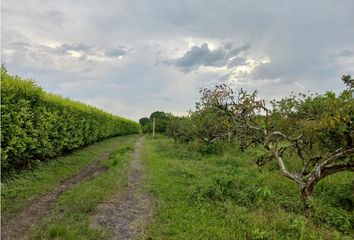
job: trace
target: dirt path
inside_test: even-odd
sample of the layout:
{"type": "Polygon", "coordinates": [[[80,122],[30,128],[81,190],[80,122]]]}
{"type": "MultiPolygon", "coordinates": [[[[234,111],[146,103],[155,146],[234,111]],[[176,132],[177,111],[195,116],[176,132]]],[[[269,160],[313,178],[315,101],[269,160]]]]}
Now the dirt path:
{"type": "Polygon", "coordinates": [[[112,229],[114,235],[113,240],[126,240],[135,239],[142,236],[148,224],[152,221],[154,206],[154,201],[152,196],[145,192],[141,191],[142,178],[140,154],[140,151],[142,140],[140,139],[136,142],[134,154],[130,169],[127,189],[125,191],[114,196],[109,201],[99,205],[97,213],[92,220],[94,225],[99,225],[112,229]]]}
{"type": "Polygon", "coordinates": [[[66,180],[58,187],[53,191],[34,200],[29,204],[29,206],[17,214],[11,219],[5,223],[2,224],[1,231],[1,239],[6,240],[15,239],[21,237],[23,239],[28,229],[32,226],[38,223],[48,212],[55,201],[62,193],[70,188],[74,185],[82,181],[91,176],[96,176],[101,173],[108,170],[104,167],[99,166],[101,161],[108,158],[111,153],[118,147],[118,144],[114,144],[114,145],[103,153],[98,157],[89,165],[83,169],[78,173],[70,178],[66,180]]]}

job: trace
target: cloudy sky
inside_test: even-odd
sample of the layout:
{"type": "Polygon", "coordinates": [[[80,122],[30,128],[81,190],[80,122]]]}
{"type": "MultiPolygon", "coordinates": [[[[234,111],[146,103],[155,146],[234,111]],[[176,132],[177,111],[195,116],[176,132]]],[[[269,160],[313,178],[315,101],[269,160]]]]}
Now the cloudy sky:
{"type": "Polygon", "coordinates": [[[252,90],[257,88],[263,98],[272,99],[288,95],[291,91],[298,92],[331,90],[338,92],[343,88],[339,78],[344,74],[354,74],[354,0],[348,0],[267,0],[218,0],[214,1],[188,0],[167,1],[163,0],[93,0],[3,0],[1,8],[1,56],[10,73],[33,79],[46,90],[96,106],[112,113],[136,120],[158,110],[182,114],[194,107],[194,103],[199,97],[198,88],[223,83],[252,90]]]}

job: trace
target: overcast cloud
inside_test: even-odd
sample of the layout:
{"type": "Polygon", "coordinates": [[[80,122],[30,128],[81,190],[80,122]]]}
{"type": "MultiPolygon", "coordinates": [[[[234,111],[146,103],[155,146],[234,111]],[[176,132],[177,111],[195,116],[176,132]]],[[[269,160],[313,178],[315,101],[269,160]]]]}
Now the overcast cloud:
{"type": "Polygon", "coordinates": [[[131,0],[127,1],[105,0],[100,1],[76,0],[2,0],[1,51],[2,61],[11,73],[34,79],[45,90],[88,103],[113,113],[136,120],[156,110],[161,110],[181,114],[192,108],[199,96],[198,88],[225,82],[233,86],[259,90],[261,96],[270,99],[288,95],[292,91],[306,91],[323,92],[327,90],[340,91],[343,87],[339,78],[344,74],[354,74],[354,0],[334,1],[330,0],[294,1],[219,0],[215,1],[187,0],[171,1],[157,0],[145,1],[131,0]]]}

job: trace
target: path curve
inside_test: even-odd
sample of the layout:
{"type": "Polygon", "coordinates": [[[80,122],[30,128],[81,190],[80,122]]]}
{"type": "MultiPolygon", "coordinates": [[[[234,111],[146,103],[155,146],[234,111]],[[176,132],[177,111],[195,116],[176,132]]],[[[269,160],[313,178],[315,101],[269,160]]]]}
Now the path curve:
{"type": "Polygon", "coordinates": [[[94,215],[92,220],[94,225],[98,225],[110,228],[113,232],[113,240],[128,240],[135,239],[142,236],[146,228],[153,219],[154,207],[154,199],[152,195],[146,192],[143,192],[141,188],[142,184],[142,178],[140,152],[142,142],[142,138],[139,138],[136,143],[130,168],[128,181],[128,185],[125,191],[114,196],[108,201],[99,205],[96,215],[94,215]]]}

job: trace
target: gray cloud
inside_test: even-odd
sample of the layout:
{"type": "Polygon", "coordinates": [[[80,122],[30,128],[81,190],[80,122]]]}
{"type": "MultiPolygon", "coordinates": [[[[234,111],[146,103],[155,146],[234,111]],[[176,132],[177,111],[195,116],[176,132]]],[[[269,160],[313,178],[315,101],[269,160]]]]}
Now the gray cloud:
{"type": "Polygon", "coordinates": [[[173,1],[157,0],[147,1],[133,0],[127,1],[63,0],[59,1],[41,0],[16,1],[12,0],[3,0],[2,5],[2,61],[7,64],[10,72],[34,78],[47,90],[95,104],[96,99],[101,108],[136,119],[157,109],[178,112],[182,112],[191,108],[198,97],[198,88],[223,82],[252,89],[258,88],[265,98],[269,99],[285,95],[292,91],[301,91],[306,88],[320,93],[326,90],[340,91],[342,87],[339,79],[342,74],[353,74],[354,58],[354,47],[352,41],[354,37],[353,21],[354,0],[335,1],[327,0],[293,0],[285,1],[271,0],[264,2],[256,0],[221,0],[207,2],[203,0],[185,0],[173,1]],[[161,99],[167,96],[170,100],[167,106],[161,99]],[[211,42],[217,45],[216,49],[211,48],[211,42]],[[166,64],[154,64],[164,60],[166,64]]]}
{"type": "Polygon", "coordinates": [[[51,10],[39,15],[39,16],[37,17],[42,18],[43,21],[48,21],[52,23],[53,24],[57,25],[61,25],[63,24],[65,20],[65,16],[63,12],[55,10],[51,10]]]}
{"type": "MultiPolygon", "coordinates": [[[[172,64],[180,69],[185,72],[190,72],[188,71],[197,70],[201,66],[206,66],[221,67],[226,65],[230,65],[232,61],[230,58],[239,56],[238,54],[249,49],[250,45],[249,44],[239,47],[234,48],[231,43],[227,43],[223,46],[214,50],[210,50],[208,43],[204,43],[200,46],[195,46],[191,47],[183,56],[177,59],[166,62],[172,64]]],[[[234,61],[234,66],[236,66],[234,61]]]]}
{"type": "Polygon", "coordinates": [[[113,60],[117,57],[126,55],[128,51],[128,48],[121,45],[114,47],[101,47],[92,45],[88,45],[84,43],[65,43],[58,45],[52,46],[25,41],[15,41],[5,45],[2,49],[3,61],[9,64],[16,62],[25,62],[35,64],[42,67],[61,68],[65,66],[69,69],[73,68],[84,69],[88,66],[86,65],[91,65],[98,61],[102,62],[106,61],[113,60]],[[77,66],[81,61],[85,65],[77,66]]]}
{"type": "Polygon", "coordinates": [[[86,52],[93,49],[95,47],[93,46],[89,46],[83,43],[76,44],[72,43],[71,44],[65,43],[63,44],[58,48],[61,49],[68,51],[73,50],[75,51],[86,52]]]}
{"type": "Polygon", "coordinates": [[[2,46],[5,46],[14,42],[28,42],[29,40],[25,35],[18,31],[12,29],[4,28],[4,26],[2,30],[1,28],[1,38],[2,46]]]}
{"type": "Polygon", "coordinates": [[[236,57],[230,61],[227,66],[228,68],[232,68],[238,66],[247,64],[246,63],[246,59],[243,57],[236,57]]]}
{"type": "Polygon", "coordinates": [[[347,50],[343,50],[339,52],[330,56],[331,57],[335,58],[344,57],[353,57],[354,55],[354,51],[347,50]]]}
{"type": "Polygon", "coordinates": [[[105,55],[109,56],[110,57],[121,57],[125,55],[127,53],[129,49],[127,47],[119,45],[119,46],[114,47],[110,49],[108,49],[105,51],[105,55]]]}

